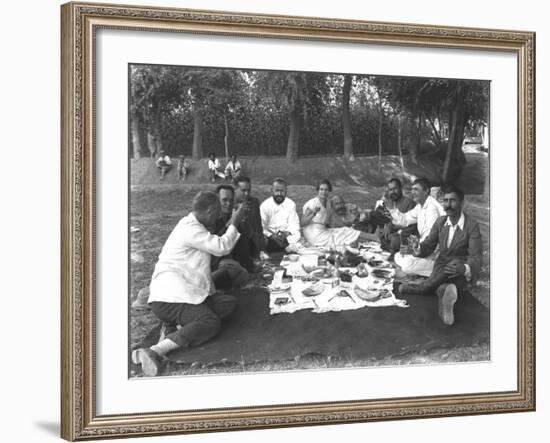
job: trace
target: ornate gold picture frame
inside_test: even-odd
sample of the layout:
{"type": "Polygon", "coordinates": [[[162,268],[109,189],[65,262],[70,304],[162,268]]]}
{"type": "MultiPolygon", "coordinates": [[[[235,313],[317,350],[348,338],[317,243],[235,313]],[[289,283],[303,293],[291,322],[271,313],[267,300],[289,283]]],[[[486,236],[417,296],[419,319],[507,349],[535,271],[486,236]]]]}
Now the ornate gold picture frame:
{"type": "Polygon", "coordinates": [[[62,97],[61,258],[62,266],[61,347],[62,351],[61,380],[61,437],[71,441],[99,438],[139,436],[358,422],[527,411],[535,410],[535,33],[528,32],[328,19],[98,4],[74,2],[61,6],[62,38],[62,97]],[[385,45],[392,47],[471,50],[514,54],[517,58],[517,260],[517,288],[509,288],[517,296],[517,329],[517,358],[517,388],[513,390],[376,399],[329,401],[231,407],[212,407],[177,411],[171,410],[135,413],[130,410],[115,414],[98,415],[96,356],[97,347],[96,284],[96,252],[108,246],[98,241],[96,226],[98,172],[96,166],[96,33],[101,29],[135,32],[181,33],[191,35],[207,35],[323,42],[385,45]]]}

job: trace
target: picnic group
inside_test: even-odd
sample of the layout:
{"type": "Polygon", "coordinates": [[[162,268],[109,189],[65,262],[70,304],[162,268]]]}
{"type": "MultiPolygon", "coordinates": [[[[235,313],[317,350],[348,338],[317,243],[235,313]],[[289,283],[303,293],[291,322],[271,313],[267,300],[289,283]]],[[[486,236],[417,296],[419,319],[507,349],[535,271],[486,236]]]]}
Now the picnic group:
{"type": "MultiPolygon", "coordinates": [[[[288,182],[280,176],[272,180],[270,197],[261,202],[253,195],[251,178],[243,175],[235,155],[228,173],[233,180],[218,185],[215,191],[201,191],[194,196],[191,211],[176,224],[161,250],[148,287],[147,305],[162,323],[162,334],[157,344],[132,350],[132,359],[147,377],[160,374],[165,355],[175,350],[199,346],[220,333],[224,318],[230,316],[237,306],[236,289],[246,285],[251,275],[262,271],[262,265],[271,255],[296,253],[305,247],[330,248],[341,246],[353,246],[362,242],[380,242],[382,248],[390,252],[393,264],[401,275],[425,277],[418,280],[396,279],[393,290],[396,296],[407,294],[423,294],[434,297],[434,307],[443,323],[450,326],[455,322],[454,309],[457,299],[467,293],[469,286],[475,282],[481,268],[482,242],[478,223],[464,211],[464,191],[453,185],[442,187],[436,199],[432,194],[432,187],[428,179],[420,177],[412,182],[411,197],[404,195],[402,182],[397,178],[391,178],[386,182],[384,195],[368,210],[346,202],[346,195],[332,194],[331,181],[324,179],[317,183],[316,191],[298,212],[296,203],[287,196],[288,182]]],[[[210,157],[213,164],[211,179],[227,177],[210,157]]]]}

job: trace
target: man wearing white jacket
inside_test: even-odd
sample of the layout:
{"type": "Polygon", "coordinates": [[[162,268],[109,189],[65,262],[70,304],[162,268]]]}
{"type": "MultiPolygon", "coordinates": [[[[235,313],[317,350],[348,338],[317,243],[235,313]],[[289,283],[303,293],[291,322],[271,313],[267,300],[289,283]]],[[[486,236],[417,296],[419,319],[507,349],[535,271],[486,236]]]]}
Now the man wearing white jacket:
{"type": "Polygon", "coordinates": [[[169,333],[155,345],[150,348],[133,350],[132,357],[134,363],[141,364],[143,373],[148,376],[155,376],[159,373],[163,356],[176,349],[200,345],[217,334],[221,327],[221,319],[231,314],[236,306],[236,299],[228,294],[216,293],[211,276],[211,256],[225,256],[232,250],[240,235],[236,228],[246,215],[246,207],[242,206],[232,214],[229,227],[223,236],[212,234],[220,214],[220,204],[218,195],[212,192],[198,192],[193,201],[192,212],[180,220],[166,241],[161,252],[152,277],[148,302],[154,314],[168,326],[169,333]]]}
{"type": "MultiPolygon", "coordinates": [[[[416,223],[421,242],[427,238],[434,223],[441,216],[445,215],[445,211],[440,203],[430,195],[431,185],[427,179],[423,178],[419,178],[413,182],[412,189],[412,197],[417,206],[405,213],[400,212],[396,207],[388,208],[394,225],[400,227],[405,227],[416,223]]],[[[433,269],[436,252],[425,258],[416,257],[409,253],[408,247],[402,245],[402,251],[395,254],[394,260],[405,274],[418,275],[429,277],[433,269]]]]}

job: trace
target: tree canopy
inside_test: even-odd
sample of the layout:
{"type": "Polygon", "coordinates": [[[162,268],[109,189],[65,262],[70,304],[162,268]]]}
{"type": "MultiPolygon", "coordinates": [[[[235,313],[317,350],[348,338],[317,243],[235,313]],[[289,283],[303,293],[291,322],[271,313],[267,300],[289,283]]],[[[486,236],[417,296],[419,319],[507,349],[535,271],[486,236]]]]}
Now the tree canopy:
{"type": "Polygon", "coordinates": [[[427,149],[430,154],[440,156],[442,164],[441,176],[444,181],[453,181],[466,161],[461,147],[466,134],[476,135],[488,124],[489,82],[472,80],[396,77],[352,74],[333,74],[310,72],[268,71],[156,65],[132,65],[130,71],[130,92],[131,156],[155,155],[162,150],[171,155],[184,155],[199,159],[209,152],[244,155],[284,156],[291,162],[303,155],[342,155],[351,160],[357,155],[409,154],[413,162],[427,149]]]}

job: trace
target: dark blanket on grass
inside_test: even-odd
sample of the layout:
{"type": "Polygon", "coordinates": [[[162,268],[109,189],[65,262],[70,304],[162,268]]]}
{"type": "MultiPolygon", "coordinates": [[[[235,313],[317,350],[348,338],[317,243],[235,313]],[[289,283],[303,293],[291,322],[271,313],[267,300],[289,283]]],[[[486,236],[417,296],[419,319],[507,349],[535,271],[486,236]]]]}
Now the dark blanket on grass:
{"type": "MultiPolygon", "coordinates": [[[[214,364],[222,361],[249,363],[288,360],[309,354],[317,354],[348,359],[360,359],[392,357],[422,350],[439,349],[451,349],[455,347],[489,343],[489,310],[470,295],[462,296],[455,306],[455,325],[445,326],[437,315],[437,298],[429,296],[403,296],[411,304],[409,308],[390,307],[364,308],[356,310],[318,314],[305,310],[289,314],[270,315],[268,304],[269,296],[265,290],[256,288],[244,291],[240,296],[237,309],[230,318],[223,321],[221,334],[199,347],[170,353],[167,357],[172,361],[184,363],[198,362],[206,364],[214,364]]],[[[150,346],[158,341],[160,326],[151,331],[142,344],[143,348],[150,346]]]]}

